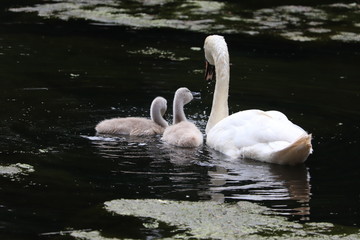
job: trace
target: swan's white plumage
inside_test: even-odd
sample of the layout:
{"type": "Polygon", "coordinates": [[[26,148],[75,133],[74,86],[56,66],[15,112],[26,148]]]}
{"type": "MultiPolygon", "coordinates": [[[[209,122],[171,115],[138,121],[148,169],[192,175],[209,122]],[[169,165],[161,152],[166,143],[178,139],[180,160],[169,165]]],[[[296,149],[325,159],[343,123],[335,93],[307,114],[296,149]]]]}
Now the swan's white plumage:
{"type": "Polygon", "coordinates": [[[107,119],[100,122],[95,128],[96,132],[102,134],[110,134],[129,135],[136,136],[155,135],[163,133],[168,124],[162,117],[165,113],[167,108],[167,100],[161,97],[156,97],[153,101],[151,105],[150,111],[151,119],[149,119],[138,117],[133,117],[119,118],[107,119]]]}
{"type": "Polygon", "coordinates": [[[163,134],[162,140],[168,144],[180,147],[196,147],[200,146],[203,142],[203,136],[199,129],[192,123],[187,120],[184,113],[183,106],[191,101],[193,98],[192,94],[189,89],[185,88],[179,88],[176,92],[174,97],[173,106],[173,125],[166,128],[163,134]]]}
{"type": "MultiPolygon", "coordinates": [[[[214,149],[234,158],[249,158],[267,162],[278,163],[285,164],[282,159],[276,152],[283,150],[301,138],[308,136],[304,130],[290,122],[282,113],[275,111],[270,111],[266,112],[259,110],[247,110],[233,114],[217,123],[207,135],[207,145],[214,149]]],[[[293,154],[291,164],[295,164],[303,162],[303,154],[293,154]]],[[[311,138],[305,143],[306,148],[311,147],[310,142],[311,138]]]]}
{"type": "Polygon", "coordinates": [[[246,110],[227,116],[228,107],[227,103],[229,82],[229,63],[226,43],[223,37],[215,35],[207,37],[204,47],[206,60],[211,64],[215,64],[216,76],[216,83],[212,108],[208,123],[206,128],[207,136],[206,142],[208,146],[233,158],[248,158],[271,163],[286,164],[292,165],[304,162],[312,151],[311,140],[311,135],[307,134],[302,128],[292,123],[283,113],[276,111],[246,110]],[[216,109],[226,108],[222,113],[216,109]]]}

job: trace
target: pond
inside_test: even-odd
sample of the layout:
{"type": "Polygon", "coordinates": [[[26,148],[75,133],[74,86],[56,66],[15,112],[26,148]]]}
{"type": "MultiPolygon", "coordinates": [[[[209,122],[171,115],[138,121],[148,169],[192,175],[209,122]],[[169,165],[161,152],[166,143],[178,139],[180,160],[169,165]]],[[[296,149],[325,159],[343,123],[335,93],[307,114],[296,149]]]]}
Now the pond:
{"type": "Polygon", "coordinates": [[[0,239],[69,239],[69,233],[80,230],[85,232],[98,231],[113,238],[148,239],[171,238],[180,232],[159,217],[158,226],[147,227],[149,215],[117,215],[105,209],[105,203],[117,199],[157,199],[173,201],[212,202],[231,204],[246,201],[265,206],[274,214],[286,217],[289,222],[304,223],[324,222],[336,224],[338,234],[359,232],[360,222],[360,163],[359,159],[360,117],[359,25],[360,5],[352,2],[331,3],[323,1],[317,5],[281,5],[276,1],[250,3],[191,1],[48,1],[5,1],[0,4],[0,124],[0,239]],[[150,103],[155,96],[164,96],[168,101],[168,110],[164,118],[172,120],[171,103],[175,90],[183,86],[201,94],[201,98],[185,106],[186,116],[204,132],[210,109],[214,84],[204,82],[204,64],[203,41],[210,32],[224,35],[230,50],[231,72],[229,104],[231,113],[244,109],[281,110],[294,122],[313,134],[314,153],[300,166],[280,166],[242,159],[230,161],[205,145],[195,149],[184,149],[167,146],[159,137],[97,136],[93,127],[101,120],[114,117],[139,116],[148,117],[150,103]]]}

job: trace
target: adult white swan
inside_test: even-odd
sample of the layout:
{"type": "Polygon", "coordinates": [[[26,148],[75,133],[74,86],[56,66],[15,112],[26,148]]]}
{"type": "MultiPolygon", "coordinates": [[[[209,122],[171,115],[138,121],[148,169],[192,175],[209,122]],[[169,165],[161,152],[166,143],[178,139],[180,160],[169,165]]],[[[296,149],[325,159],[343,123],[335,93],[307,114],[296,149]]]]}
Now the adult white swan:
{"type": "Polygon", "coordinates": [[[166,128],[163,134],[162,140],[169,144],[180,147],[196,147],[200,146],[203,142],[203,136],[199,129],[192,123],[187,120],[183,109],[184,105],[190,102],[194,98],[190,90],[184,87],[178,89],[175,93],[173,104],[173,125],[166,128]]]}
{"type": "Polygon", "coordinates": [[[247,158],[271,163],[295,165],[304,162],[312,151],[311,139],[311,135],[298,126],[289,121],[283,113],[276,111],[247,110],[238,112],[229,116],[228,111],[228,101],[229,79],[230,70],[229,63],[229,57],[227,45],[223,37],[216,35],[212,35],[207,37],[204,44],[204,48],[206,61],[206,72],[205,76],[206,80],[211,80],[214,76],[216,71],[216,82],[210,116],[206,128],[207,137],[206,141],[208,146],[233,158],[247,158]]]}
{"type": "Polygon", "coordinates": [[[151,119],[149,119],[138,117],[134,117],[118,118],[108,119],[104,120],[97,124],[95,128],[96,132],[102,134],[117,134],[137,136],[152,135],[162,134],[167,126],[168,128],[168,123],[162,118],[165,113],[167,108],[167,101],[162,97],[156,97],[152,102],[150,109],[150,113],[151,119]]]}

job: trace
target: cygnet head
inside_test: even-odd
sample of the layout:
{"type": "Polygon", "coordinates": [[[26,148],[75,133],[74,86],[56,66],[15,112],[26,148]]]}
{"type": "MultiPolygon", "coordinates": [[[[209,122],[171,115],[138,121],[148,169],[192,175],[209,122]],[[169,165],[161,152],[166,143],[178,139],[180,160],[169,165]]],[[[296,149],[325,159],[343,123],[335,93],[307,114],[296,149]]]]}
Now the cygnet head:
{"type": "Polygon", "coordinates": [[[151,109],[155,109],[160,110],[161,115],[163,116],[165,113],[167,109],[167,100],[165,98],[161,97],[156,97],[153,101],[151,105],[151,109]]]}
{"type": "Polygon", "coordinates": [[[186,121],[186,117],[183,109],[184,105],[190,102],[193,98],[193,96],[191,92],[188,88],[182,87],[183,88],[179,88],[175,93],[173,104],[173,124],[176,124],[182,121],[186,121]]]}
{"type": "Polygon", "coordinates": [[[175,98],[180,100],[181,99],[183,103],[183,105],[184,105],[192,101],[193,99],[193,95],[191,91],[187,88],[185,87],[181,87],[183,88],[179,88],[175,93],[175,98]]]}
{"type": "Polygon", "coordinates": [[[168,126],[168,123],[164,120],[162,116],[164,115],[167,109],[167,102],[165,98],[161,97],[156,97],[152,102],[150,110],[150,115],[152,120],[159,125],[165,128],[166,127],[168,126]]]}

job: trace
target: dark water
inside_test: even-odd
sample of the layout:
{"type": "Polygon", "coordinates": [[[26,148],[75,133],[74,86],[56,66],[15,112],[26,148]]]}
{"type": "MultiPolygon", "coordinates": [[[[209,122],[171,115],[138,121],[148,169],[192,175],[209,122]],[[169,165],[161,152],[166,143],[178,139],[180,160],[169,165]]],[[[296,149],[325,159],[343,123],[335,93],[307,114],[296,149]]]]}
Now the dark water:
{"type": "MultiPolygon", "coordinates": [[[[0,43],[0,167],[11,166],[17,163],[27,164],[35,170],[14,174],[0,174],[0,239],[67,239],[58,232],[83,229],[88,230],[101,230],[114,237],[147,239],[172,236],[170,227],[155,231],[143,227],[141,219],[111,215],[103,209],[103,202],[120,198],[132,199],[211,200],[226,202],[249,200],[269,207],[293,220],[302,221],[324,221],[342,225],[359,227],[360,185],[359,137],[360,101],[359,43],[326,39],[305,42],[288,40],[267,33],[254,36],[237,32],[225,35],[230,51],[231,62],[230,111],[235,112],[242,109],[257,108],[266,110],[277,109],[287,114],[289,118],[312,134],[314,151],[304,165],[293,167],[273,165],[245,160],[230,162],[223,156],[204,146],[194,150],[186,150],[165,146],[158,137],[142,138],[122,137],[100,137],[95,135],[94,127],[100,120],[118,116],[148,116],[151,100],[158,95],[164,96],[170,104],[175,89],[184,86],[201,93],[201,101],[195,101],[186,106],[186,114],[204,131],[210,108],[213,86],[203,82],[203,53],[201,48],[207,33],[185,29],[159,28],[143,28],[85,21],[81,19],[64,21],[57,18],[50,19],[39,17],[35,13],[11,12],[9,8],[26,6],[30,3],[4,1],[1,10],[0,43]]],[[[166,119],[171,120],[170,105],[166,119]]],[[[355,26],[351,31],[355,34],[360,34],[355,26]]]]}

